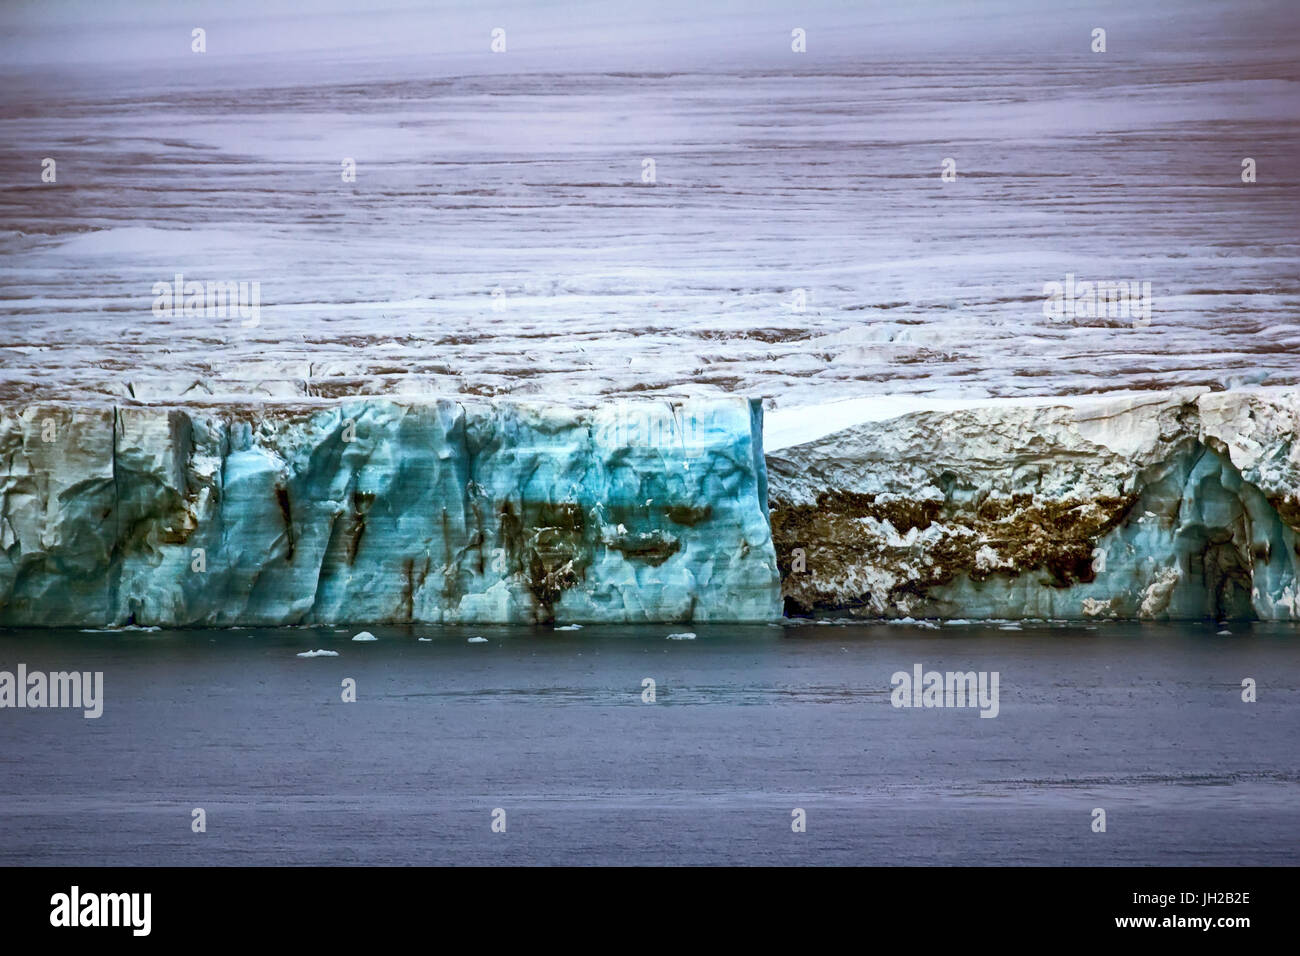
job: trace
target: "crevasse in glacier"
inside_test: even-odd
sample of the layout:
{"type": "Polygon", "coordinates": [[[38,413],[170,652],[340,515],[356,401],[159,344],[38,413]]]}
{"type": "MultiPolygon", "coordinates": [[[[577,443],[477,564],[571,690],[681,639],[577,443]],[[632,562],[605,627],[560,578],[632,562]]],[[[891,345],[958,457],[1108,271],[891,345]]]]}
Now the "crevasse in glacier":
{"type": "Polygon", "coordinates": [[[276,625],[375,622],[511,622],[764,621],[779,615],[779,582],[768,523],[760,405],[744,399],[614,403],[586,411],[539,403],[366,399],[298,405],[274,404],[92,407],[37,405],[0,412],[0,623],[12,625],[276,625]]]}

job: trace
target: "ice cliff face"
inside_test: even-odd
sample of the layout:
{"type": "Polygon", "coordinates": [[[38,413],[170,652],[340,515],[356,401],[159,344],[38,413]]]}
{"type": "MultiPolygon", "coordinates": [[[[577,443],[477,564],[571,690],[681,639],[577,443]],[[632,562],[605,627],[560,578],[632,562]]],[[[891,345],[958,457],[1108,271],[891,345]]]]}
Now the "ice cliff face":
{"type": "Polygon", "coordinates": [[[768,520],[759,405],[742,399],[612,403],[588,412],[539,403],[361,400],[289,406],[268,404],[181,407],[38,405],[0,410],[0,625],[273,625],[378,622],[513,622],[760,621],[779,615],[779,586],[768,520]]]}
{"type": "Polygon", "coordinates": [[[0,410],[0,625],[251,625],[460,622],[764,621],[780,613],[827,609],[874,617],[1300,619],[1300,390],[1264,388],[1213,393],[1200,389],[1074,400],[846,404],[772,415],[765,469],[760,405],[740,399],[612,403],[584,410],[537,403],[364,399],[311,403],[104,407],[50,404],[0,410]]]}
{"type": "Polygon", "coordinates": [[[894,617],[1299,619],[1297,535],[1300,521],[1300,392],[1290,388],[1216,392],[1188,389],[1104,399],[982,404],[859,415],[866,420],[768,452],[772,521],[787,610],[850,609],[859,615],[894,617]]]}

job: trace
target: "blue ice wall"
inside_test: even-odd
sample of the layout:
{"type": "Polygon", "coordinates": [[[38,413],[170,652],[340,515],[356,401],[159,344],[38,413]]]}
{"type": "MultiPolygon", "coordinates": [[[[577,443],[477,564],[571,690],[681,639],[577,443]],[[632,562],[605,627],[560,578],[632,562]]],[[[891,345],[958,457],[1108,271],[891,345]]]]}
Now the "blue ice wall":
{"type": "Polygon", "coordinates": [[[0,416],[0,625],[257,625],[466,622],[769,621],[779,615],[780,587],[768,520],[759,403],[746,400],[617,403],[586,411],[541,403],[361,400],[333,404],[93,408],[34,406],[0,416]]]}

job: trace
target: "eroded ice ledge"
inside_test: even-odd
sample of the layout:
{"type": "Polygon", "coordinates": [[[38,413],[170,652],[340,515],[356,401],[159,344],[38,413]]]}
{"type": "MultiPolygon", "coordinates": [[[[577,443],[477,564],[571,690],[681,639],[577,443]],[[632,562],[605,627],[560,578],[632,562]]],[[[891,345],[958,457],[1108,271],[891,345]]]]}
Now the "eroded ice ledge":
{"type": "Polygon", "coordinates": [[[1230,619],[1296,619],[1300,491],[1300,389],[1259,388],[1220,392],[1192,389],[1091,398],[972,402],[874,399],[770,414],[767,437],[772,524],[788,613],[833,609],[871,617],[1230,619]]]}
{"type": "Polygon", "coordinates": [[[615,402],[590,410],[537,403],[365,398],[361,400],[173,406],[38,404],[0,409],[0,625],[153,625],[198,626],[458,622],[766,621],[780,615],[780,590],[768,520],[759,404],[740,398],[681,402],[615,402]]]}

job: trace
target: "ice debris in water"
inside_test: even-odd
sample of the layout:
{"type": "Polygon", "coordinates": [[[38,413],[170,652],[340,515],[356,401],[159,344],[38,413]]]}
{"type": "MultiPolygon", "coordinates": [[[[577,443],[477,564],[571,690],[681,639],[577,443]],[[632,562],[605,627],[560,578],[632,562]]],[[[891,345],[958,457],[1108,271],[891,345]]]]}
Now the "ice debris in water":
{"type": "Polygon", "coordinates": [[[358,642],[378,641],[378,638],[368,631],[362,631],[355,635],[351,640],[358,642]]]}
{"type": "Polygon", "coordinates": [[[483,643],[487,643],[487,639],[480,636],[476,636],[468,639],[466,643],[474,644],[483,643]]]}
{"type": "Polygon", "coordinates": [[[556,631],[576,631],[582,629],[582,625],[578,624],[572,624],[568,625],[553,628],[556,631]]]}
{"type": "Polygon", "coordinates": [[[297,656],[304,658],[327,657],[335,657],[339,656],[338,652],[330,650],[320,649],[297,653],[297,656]]]}
{"type": "Polygon", "coordinates": [[[681,632],[667,635],[667,640],[692,640],[696,639],[696,634],[692,632],[681,632]]]}
{"type": "Polygon", "coordinates": [[[433,638],[423,637],[416,639],[420,642],[432,642],[433,638]]]}
{"type": "Polygon", "coordinates": [[[107,633],[130,632],[157,632],[163,629],[159,626],[147,626],[125,625],[124,626],[111,628],[84,628],[79,631],[83,633],[107,633]]]}

